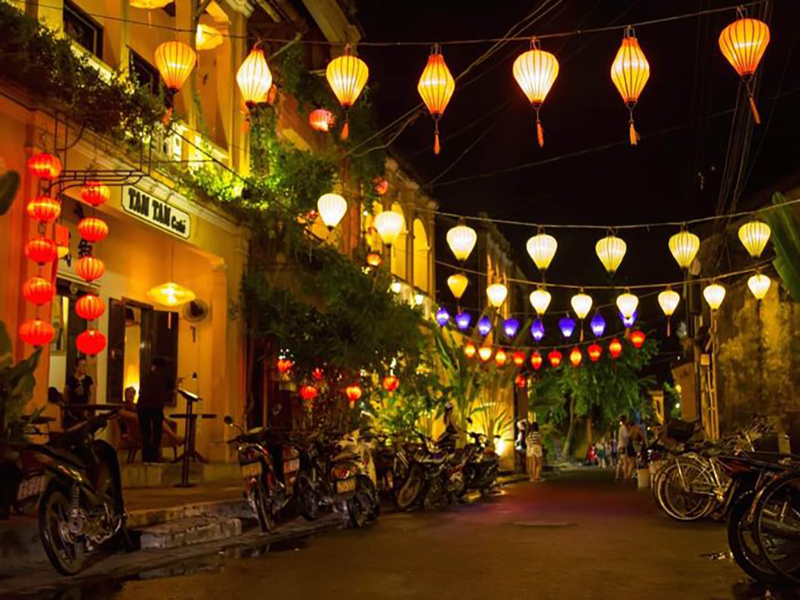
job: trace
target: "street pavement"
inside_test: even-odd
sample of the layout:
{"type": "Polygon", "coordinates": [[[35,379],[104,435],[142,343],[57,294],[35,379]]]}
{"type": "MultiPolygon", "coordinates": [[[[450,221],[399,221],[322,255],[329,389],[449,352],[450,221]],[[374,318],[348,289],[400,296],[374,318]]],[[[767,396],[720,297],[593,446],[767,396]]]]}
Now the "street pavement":
{"type": "Polygon", "coordinates": [[[170,564],[116,577],[101,577],[59,590],[55,595],[28,590],[37,597],[77,600],[268,599],[414,599],[461,600],[502,598],[559,599],[646,599],[800,598],[798,591],[765,589],[751,582],[726,555],[725,527],[711,522],[685,524],[672,521],[657,510],[648,491],[638,491],[632,483],[614,483],[610,471],[580,469],[559,475],[541,484],[522,483],[506,487],[501,494],[437,512],[384,514],[376,524],[363,530],[338,530],[266,545],[256,542],[223,552],[216,548],[170,564]]]}

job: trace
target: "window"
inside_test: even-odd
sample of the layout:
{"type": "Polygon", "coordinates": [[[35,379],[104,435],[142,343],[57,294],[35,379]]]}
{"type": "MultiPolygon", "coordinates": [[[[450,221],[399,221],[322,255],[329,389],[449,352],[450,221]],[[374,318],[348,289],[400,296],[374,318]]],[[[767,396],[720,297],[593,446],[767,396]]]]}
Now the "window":
{"type": "Polygon", "coordinates": [[[130,54],[130,72],[139,87],[143,87],[150,91],[153,95],[158,96],[159,92],[160,79],[159,74],[156,68],[131,49],[130,54]]]}
{"type": "Polygon", "coordinates": [[[85,49],[100,59],[102,59],[103,51],[103,29],[101,25],[70,0],[65,0],[64,5],[63,17],[65,33],[72,39],[85,49]]]}

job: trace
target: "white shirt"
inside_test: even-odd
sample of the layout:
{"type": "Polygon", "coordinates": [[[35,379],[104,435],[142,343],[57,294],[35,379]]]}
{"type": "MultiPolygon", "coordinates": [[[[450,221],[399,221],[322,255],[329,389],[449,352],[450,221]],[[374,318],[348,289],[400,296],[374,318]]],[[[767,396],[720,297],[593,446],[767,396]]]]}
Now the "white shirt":
{"type": "Polygon", "coordinates": [[[630,440],[630,431],[625,424],[621,424],[619,429],[618,438],[618,444],[621,449],[627,447],[630,440]]]}

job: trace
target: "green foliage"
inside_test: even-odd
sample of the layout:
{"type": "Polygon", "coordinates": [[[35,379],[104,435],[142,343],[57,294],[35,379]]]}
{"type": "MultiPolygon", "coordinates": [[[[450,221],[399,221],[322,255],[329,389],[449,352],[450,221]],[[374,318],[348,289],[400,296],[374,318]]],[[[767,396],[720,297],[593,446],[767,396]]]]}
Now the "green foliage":
{"type": "Polygon", "coordinates": [[[764,212],[762,216],[772,230],[772,238],[776,256],[773,262],[776,271],[796,302],[800,302],[800,222],[790,206],[779,206],[786,202],[786,197],[777,191],[773,196],[772,203],[781,207],[764,212]]]}
{"type": "Polygon", "coordinates": [[[680,419],[682,415],[681,408],[682,396],[674,386],[668,382],[664,382],[663,388],[664,394],[664,407],[665,419],[680,419]]]}
{"type": "Polygon", "coordinates": [[[12,344],[4,323],[0,320],[0,440],[20,441],[24,439],[23,432],[23,424],[20,418],[24,412],[25,407],[32,397],[34,388],[36,383],[34,373],[41,354],[41,349],[37,349],[31,356],[15,364],[13,363],[12,344]]]}

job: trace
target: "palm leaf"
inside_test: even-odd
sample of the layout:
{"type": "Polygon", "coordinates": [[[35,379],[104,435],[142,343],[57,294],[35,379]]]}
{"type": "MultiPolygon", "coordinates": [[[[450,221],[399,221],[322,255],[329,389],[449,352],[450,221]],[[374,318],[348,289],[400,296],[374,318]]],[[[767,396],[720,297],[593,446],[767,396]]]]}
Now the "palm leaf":
{"type": "Polygon", "coordinates": [[[773,264],[784,285],[789,291],[795,301],[800,301],[800,222],[792,210],[786,206],[781,206],[787,201],[783,194],[776,192],[772,200],[773,204],[780,207],[764,212],[762,216],[772,230],[772,237],[776,255],[773,264]]]}

